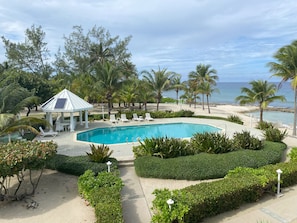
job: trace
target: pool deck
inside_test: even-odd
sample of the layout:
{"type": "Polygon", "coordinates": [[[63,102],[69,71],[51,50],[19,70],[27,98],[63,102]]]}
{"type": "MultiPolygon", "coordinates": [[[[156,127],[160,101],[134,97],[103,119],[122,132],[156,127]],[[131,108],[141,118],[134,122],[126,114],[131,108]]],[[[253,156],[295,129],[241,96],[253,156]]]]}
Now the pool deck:
{"type": "MultiPolygon", "coordinates": [[[[130,126],[152,124],[161,124],[182,122],[187,123],[202,124],[206,124],[214,126],[221,129],[229,136],[231,136],[236,132],[244,130],[250,131],[253,135],[261,135],[261,132],[259,130],[245,126],[232,123],[221,120],[201,119],[197,118],[172,118],[168,119],[156,119],[152,121],[144,121],[140,122],[138,121],[120,122],[114,124],[107,120],[105,121],[98,121],[89,123],[89,128],[84,130],[84,126],[77,126],[77,130],[74,132],[60,132],[58,136],[54,138],[42,138],[45,139],[53,139],[58,145],[58,154],[61,154],[71,156],[84,155],[91,150],[89,145],[93,143],[78,141],[76,139],[76,134],[83,131],[103,127],[126,126],[130,126]]],[[[108,145],[113,152],[112,156],[120,161],[127,160],[133,160],[134,158],[132,150],[133,146],[140,144],[135,142],[133,143],[111,144],[108,145]]]]}
{"type": "MultiPolygon", "coordinates": [[[[140,178],[136,174],[133,166],[121,166],[120,171],[121,177],[125,185],[122,191],[122,203],[124,219],[126,223],[147,223],[151,222],[152,212],[151,208],[154,197],[151,193],[156,189],[168,188],[171,189],[179,189],[190,185],[199,183],[199,181],[183,181],[158,179],[140,178]]],[[[296,206],[297,198],[297,186],[282,190],[283,197],[269,196],[261,200],[256,203],[244,205],[240,209],[224,213],[215,217],[203,220],[207,223],[223,222],[227,223],[239,222],[246,223],[255,222],[284,223],[293,222],[297,223],[297,210],[296,206]]],[[[90,143],[82,142],[76,140],[76,134],[81,131],[86,131],[83,127],[79,126],[75,132],[62,132],[55,138],[50,137],[41,138],[55,141],[58,145],[58,154],[62,154],[70,156],[84,155],[90,151],[90,143]]],[[[159,124],[177,122],[204,124],[212,125],[222,129],[228,136],[232,136],[236,132],[240,132],[244,130],[250,131],[254,135],[262,137],[261,131],[250,127],[219,120],[192,118],[174,118],[170,119],[156,119],[149,123],[159,124]]],[[[121,162],[132,161],[134,160],[132,148],[139,143],[125,143],[123,144],[108,145],[113,151],[113,156],[121,162]]],[[[139,125],[148,124],[148,121],[140,122],[133,121],[122,123],[113,124],[109,121],[97,121],[89,124],[89,129],[101,127],[139,125]]],[[[290,147],[297,146],[297,138],[289,136],[283,141],[290,147]]]]}

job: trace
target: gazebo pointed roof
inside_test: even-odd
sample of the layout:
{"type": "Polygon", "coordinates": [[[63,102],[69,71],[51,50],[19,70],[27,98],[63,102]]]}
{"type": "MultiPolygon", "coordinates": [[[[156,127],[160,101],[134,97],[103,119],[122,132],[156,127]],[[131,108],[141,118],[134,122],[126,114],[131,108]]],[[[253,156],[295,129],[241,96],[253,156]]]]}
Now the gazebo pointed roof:
{"type": "Polygon", "coordinates": [[[64,89],[59,93],[54,96],[41,105],[41,109],[45,112],[75,112],[88,110],[93,109],[93,105],[87,102],[67,89],[64,89]]]}

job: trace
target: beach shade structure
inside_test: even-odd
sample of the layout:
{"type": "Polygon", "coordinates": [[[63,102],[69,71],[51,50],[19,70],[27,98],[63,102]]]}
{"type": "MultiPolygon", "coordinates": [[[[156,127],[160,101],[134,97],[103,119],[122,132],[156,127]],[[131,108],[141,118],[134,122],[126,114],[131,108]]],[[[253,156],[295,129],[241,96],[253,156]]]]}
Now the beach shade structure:
{"type": "Polygon", "coordinates": [[[75,129],[76,124],[76,120],[74,117],[74,113],[79,113],[79,121],[80,125],[83,125],[83,122],[82,113],[85,112],[85,128],[88,128],[88,111],[92,109],[93,109],[93,105],[87,102],[67,89],[64,89],[59,93],[54,96],[45,102],[41,105],[41,109],[45,112],[46,112],[46,118],[49,123],[53,126],[53,122],[52,113],[61,113],[61,117],[59,121],[60,123],[58,124],[63,125],[67,123],[70,131],[74,131],[75,129]],[[64,114],[66,113],[70,113],[70,119],[68,122],[64,121],[64,114]]]}
{"type": "Polygon", "coordinates": [[[153,121],[154,120],[151,116],[150,113],[145,113],[145,120],[149,121],[153,121]]]}

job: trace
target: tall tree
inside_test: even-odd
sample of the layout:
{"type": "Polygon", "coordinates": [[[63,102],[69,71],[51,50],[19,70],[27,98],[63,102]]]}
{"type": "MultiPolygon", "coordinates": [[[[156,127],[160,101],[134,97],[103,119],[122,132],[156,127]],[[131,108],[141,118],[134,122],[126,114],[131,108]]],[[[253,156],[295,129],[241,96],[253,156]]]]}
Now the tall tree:
{"type": "Polygon", "coordinates": [[[153,70],[152,68],[151,72],[149,72],[145,70],[141,72],[143,75],[144,80],[146,80],[148,84],[155,93],[156,94],[157,106],[157,112],[159,109],[159,103],[161,102],[162,94],[163,91],[168,89],[170,85],[172,77],[173,78],[174,77],[175,73],[168,71],[164,67],[161,71],[160,66],[158,70],[153,70]]]}
{"type": "MultiPolygon", "coordinates": [[[[199,85],[205,82],[207,82],[213,85],[216,85],[216,80],[218,80],[217,72],[215,69],[211,69],[211,65],[200,64],[196,66],[196,70],[189,73],[189,80],[193,83],[195,83],[198,87],[199,90],[199,85]]],[[[206,95],[202,92],[201,91],[202,97],[202,107],[204,111],[204,95],[206,95]]]]}
{"type": "Polygon", "coordinates": [[[185,89],[186,85],[184,81],[183,83],[181,80],[181,75],[179,74],[175,74],[175,75],[171,80],[171,85],[170,83],[171,87],[170,88],[175,90],[176,94],[176,104],[180,103],[179,102],[179,91],[185,89]]]}
{"type": "Polygon", "coordinates": [[[260,115],[260,122],[264,121],[263,120],[263,110],[267,108],[269,104],[277,100],[284,101],[286,100],[284,96],[275,95],[277,91],[277,88],[275,84],[268,83],[267,81],[259,80],[255,80],[248,83],[252,86],[249,88],[245,87],[241,88],[241,92],[244,95],[240,95],[234,99],[240,103],[240,105],[252,104],[251,105],[255,104],[259,107],[260,115]]]}
{"type": "Polygon", "coordinates": [[[31,73],[35,75],[40,76],[45,79],[49,78],[53,71],[53,69],[49,61],[50,54],[49,50],[45,41],[45,32],[43,31],[41,26],[36,27],[35,25],[32,25],[30,29],[26,29],[25,34],[25,41],[22,43],[14,43],[2,36],[2,38],[6,52],[6,56],[8,61],[8,63],[11,67],[31,73]]]}
{"type": "Polygon", "coordinates": [[[274,58],[278,61],[268,63],[269,68],[270,66],[270,71],[273,72],[273,76],[279,77],[282,78],[280,85],[281,88],[282,83],[287,81],[291,81],[291,86],[294,92],[294,112],[293,131],[293,135],[296,136],[297,114],[297,40],[295,40],[289,45],[280,48],[274,55],[274,58]]]}
{"type": "Polygon", "coordinates": [[[220,91],[216,88],[214,88],[214,85],[209,82],[203,82],[199,87],[201,92],[206,95],[207,106],[208,108],[208,113],[210,113],[210,108],[209,99],[212,93],[215,92],[217,92],[220,91]]]}
{"type": "Polygon", "coordinates": [[[108,101],[108,111],[109,115],[111,113],[112,103],[113,96],[117,89],[119,89],[121,83],[120,80],[120,72],[118,68],[114,63],[106,61],[102,65],[98,65],[95,67],[95,71],[93,76],[94,83],[96,87],[101,88],[101,92],[105,92],[105,96],[107,101],[108,101]]]}

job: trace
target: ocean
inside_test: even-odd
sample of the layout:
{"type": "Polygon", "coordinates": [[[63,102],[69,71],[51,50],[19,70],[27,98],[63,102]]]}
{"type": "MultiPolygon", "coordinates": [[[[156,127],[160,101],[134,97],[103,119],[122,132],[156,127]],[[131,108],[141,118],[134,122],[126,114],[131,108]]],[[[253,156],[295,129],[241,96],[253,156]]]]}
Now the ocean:
{"type": "MultiPolygon", "coordinates": [[[[242,94],[241,92],[241,88],[244,87],[248,87],[249,89],[250,85],[246,82],[218,82],[216,86],[218,90],[218,92],[213,92],[213,93],[210,98],[210,103],[213,104],[227,104],[238,105],[238,104],[235,100],[236,97],[242,94]]],[[[291,87],[289,82],[287,82],[282,85],[282,87],[277,91],[276,95],[281,95],[285,96],[286,100],[286,102],[276,101],[272,103],[269,105],[270,107],[283,108],[293,108],[294,106],[294,92],[291,87]]],[[[171,98],[176,99],[176,93],[173,89],[169,91],[163,92],[163,97],[167,97],[171,98]]],[[[179,95],[180,96],[185,92],[181,91],[180,90],[179,95]]],[[[278,86],[279,83],[273,83],[278,86]]]]}
{"type": "MultiPolygon", "coordinates": [[[[242,94],[240,89],[243,87],[251,87],[247,82],[218,82],[216,86],[219,92],[215,92],[211,95],[210,100],[210,104],[222,104],[239,105],[239,103],[235,101],[236,97],[242,94]]],[[[294,92],[291,87],[289,82],[285,82],[277,92],[276,95],[281,95],[285,96],[286,100],[285,102],[277,101],[274,102],[268,105],[270,106],[268,107],[277,108],[293,109],[294,105],[294,92]]],[[[263,115],[263,119],[270,122],[289,125],[292,126],[293,120],[293,113],[277,111],[264,111],[263,115]]],[[[171,98],[176,99],[176,93],[173,89],[169,91],[163,92],[163,97],[167,97],[171,98]]],[[[247,115],[253,115],[253,118],[258,119],[259,117],[259,112],[253,112],[247,115]]],[[[180,91],[178,96],[180,96],[185,92],[180,91]]],[[[277,87],[279,83],[274,83],[277,87]]]]}

